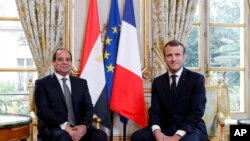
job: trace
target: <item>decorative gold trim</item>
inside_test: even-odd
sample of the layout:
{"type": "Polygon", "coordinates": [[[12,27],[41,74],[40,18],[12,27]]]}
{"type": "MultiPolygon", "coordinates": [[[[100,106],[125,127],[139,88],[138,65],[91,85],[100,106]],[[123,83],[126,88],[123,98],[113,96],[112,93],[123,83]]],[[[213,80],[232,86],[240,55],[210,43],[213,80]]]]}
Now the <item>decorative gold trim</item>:
{"type": "Polygon", "coordinates": [[[65,48],[69,50],[70,50],[70,22],[71,12],[72,0],[66,0],[65,13],[66,18],[65,25],[65,48]]]}
{"type": "Polygon", "coordinates": [[[144,19],[144,29],[143,34],[144,32],[143,36],[144,42],[144,68],[142,70],[142,76],[144,80],[144,81],[149,82],[153,81],[152,80],[152,69],[150,63],[150,55],[149,46],[148,41],[149,43],[148,34],[148,18],[147,18],[149,14],[148,13],[148,0],[144,1],[144,10],[143,8],[144,14],[143,13],[144,19]]]}
{"type": "MultiPolygon", "coordinates": [[[[123,137],[121,136],[113,136],[113,141],[123,141],[123,137]]],[[[126,139],[124,140],[129,141],[131,140],[129,136],[126,136],[126,139]]],[[[110,137],[108,137],[109,139],[110,141],[110,137]]]]}
{"type": "Polygon", "coordinates": [[[160,50],[159,52],[159,48],[155,47],[154,46],[153,50],[156,54],[162,63],[166,66],[163,56],[162,57],[160,50]]]}
{"type": "Polygon", "coordinates": [[[150,93],[151,95],[151,88],[144,88],[144,93],[150,93]]]}

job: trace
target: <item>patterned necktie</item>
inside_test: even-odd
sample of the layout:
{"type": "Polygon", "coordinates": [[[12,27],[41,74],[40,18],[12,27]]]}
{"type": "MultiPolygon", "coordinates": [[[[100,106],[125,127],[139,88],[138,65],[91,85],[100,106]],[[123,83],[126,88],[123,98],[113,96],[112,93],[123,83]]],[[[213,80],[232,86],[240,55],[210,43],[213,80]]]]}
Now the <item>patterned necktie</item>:
{"type": "Polygon", "coordinates": [[[176,79],[177,75],[171,75],[172,81],[170,91],[171,89],[171,95],[175,96],[176,86],[176,79]]]}
{"type": "Polygon", "coordinates": [[[69,89],[69,88],[66,83],[67,79],[68,78],[62,78],[63,82],[64,97],[65,97],[67,107],[68,111],[68,120],[71,125],[75,125],[75,117],[73,111],[72,101],[71,97],[71,93],[69,89]]]}

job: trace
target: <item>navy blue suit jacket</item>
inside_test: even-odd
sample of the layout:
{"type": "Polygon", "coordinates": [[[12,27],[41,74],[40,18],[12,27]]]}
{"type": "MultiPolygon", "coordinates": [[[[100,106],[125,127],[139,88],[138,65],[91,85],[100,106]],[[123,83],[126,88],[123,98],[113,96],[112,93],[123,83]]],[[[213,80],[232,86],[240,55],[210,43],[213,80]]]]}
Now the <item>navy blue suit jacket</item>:
{"type": "Polygon", "coordinates": [[[159,125],[162,130],[166,130],[170,134],[174,134],[178,130],[183,130],[189,133],[196,131],[200,134],[202,138],[207,138],[207,133],[204,121],[201,119],[204,113],[206,101],[204,78],[202,75],[191,71],[184,68],[177,85],[176,94],[174,97],[170,93],[169,75],[166,73],[154,79],[152,86],[152,93],[151,106],[149,110],[149,118],[150,126],[155,125],[159,125]]]}
{"type": "MultiPolygon", "coordinates": [[[[50,128],[60,128],[59,125],[64,123],[68,121],[67,107],[63,93],[63,91],[57,78],[54,73],[45,77],[41,79],[36,80],[35,85],[35,91],[34,96],[37,114],[40,121],[39,126],[39,131],[41,131],[47,127],[50,128]]],[[[71,88],[72,98],[72,103],[75,117],[76,121],[76,125],[84,124],[85,125],[90,126],[92,123],[93,111],[93,107],[86,80],[75,77],[70,77],[71,88]]]]}

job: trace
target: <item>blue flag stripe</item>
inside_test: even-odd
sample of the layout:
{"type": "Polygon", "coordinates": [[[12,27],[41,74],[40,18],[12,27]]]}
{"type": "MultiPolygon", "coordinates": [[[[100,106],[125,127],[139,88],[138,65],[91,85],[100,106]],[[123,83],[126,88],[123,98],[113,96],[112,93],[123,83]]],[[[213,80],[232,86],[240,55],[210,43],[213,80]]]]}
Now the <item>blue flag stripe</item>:
{"type": "Polygon", "coordinates": [[[125,5],[123,17],[123,21],[124,21],[134,26],[135,28],[136,26],[135,17],[134,12],[133,1],[131,0],[126,0],[125,5]]]}

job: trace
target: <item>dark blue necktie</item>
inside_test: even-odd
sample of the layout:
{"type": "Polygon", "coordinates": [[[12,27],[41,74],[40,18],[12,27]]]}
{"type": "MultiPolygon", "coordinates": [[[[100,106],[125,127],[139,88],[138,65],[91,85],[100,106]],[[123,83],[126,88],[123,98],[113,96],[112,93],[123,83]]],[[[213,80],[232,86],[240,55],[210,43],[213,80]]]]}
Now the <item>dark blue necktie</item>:
{"type": "Polygon", "coordinates": [[[176,79],[177,75],[171,75],[172,81],[170,91],[172,96],[175,96],[176,88],[176,79]]]}

